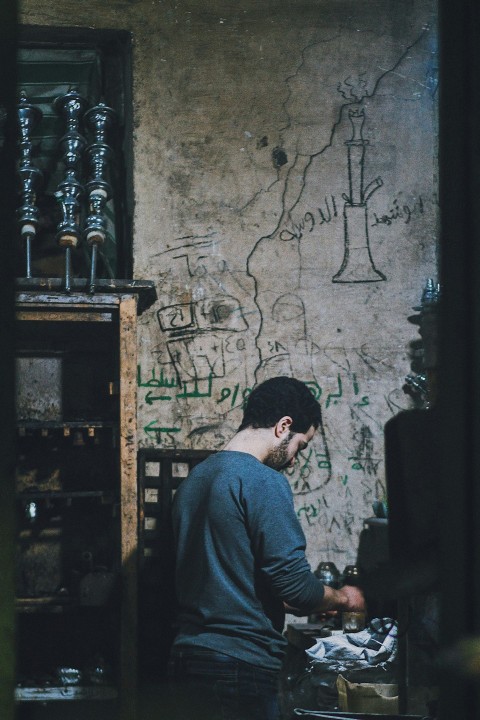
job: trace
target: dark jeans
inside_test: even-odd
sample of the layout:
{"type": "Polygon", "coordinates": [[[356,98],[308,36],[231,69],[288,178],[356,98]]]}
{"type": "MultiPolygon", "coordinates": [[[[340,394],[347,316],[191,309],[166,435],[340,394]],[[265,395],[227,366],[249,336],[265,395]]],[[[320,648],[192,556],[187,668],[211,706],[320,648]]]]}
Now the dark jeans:
{"type": "Polygon", "coordinates": [[[278,695],[278,673],[245,663],[223,654],[214,651],[198,649],[190,650],[175,649],[170,660],[170,669],[171,690],[176,710],[175,720],[280,720],[280,713],[278,695]]]}

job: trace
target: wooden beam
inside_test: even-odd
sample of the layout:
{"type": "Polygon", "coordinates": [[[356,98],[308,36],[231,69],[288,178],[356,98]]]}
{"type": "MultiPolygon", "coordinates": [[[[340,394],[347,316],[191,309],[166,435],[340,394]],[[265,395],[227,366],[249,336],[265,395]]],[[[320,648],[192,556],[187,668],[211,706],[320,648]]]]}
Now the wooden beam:
{"type": "Polygon", "coordinates": [[[135,296],[121,298],[119,310],[120,382],[120,462],[121,484],[121,545],[122,579],[121,639],[120,658],[120,720],[134,720],[137,715],[137,570],[138,564],[137,549],[138,527],[137,466],[137,401],[136,378],[137,354],[137,304],[135,296]]]}

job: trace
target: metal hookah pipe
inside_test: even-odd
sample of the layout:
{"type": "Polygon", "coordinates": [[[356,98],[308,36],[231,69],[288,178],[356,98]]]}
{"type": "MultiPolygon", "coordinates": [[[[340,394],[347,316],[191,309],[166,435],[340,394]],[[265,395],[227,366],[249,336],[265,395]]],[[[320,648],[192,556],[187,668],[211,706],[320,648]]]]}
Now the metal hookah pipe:
{"type": "Polygon", "coordinates": [[[365,118],[363,109],[349,110],[349,117],[352,127],[352,138],[345,142],[348,152],[349,195],[343,194],[344,206],[345,245],[343,262],[338,272],[332,278],[333,282],[369,282],[386,280],[385,275],[376,269],[372,257],[369,244],[367,210],[367,201],[376,190],[384,184],[379,176],[364,188],[364,180],[363,176],[365,148],[369,141],[363,138],[362,131],[365,118]]]}
{"type": "Polygon", "coordinates": [[[105,178],[108,164],[113,154],[111,147],[105,143],[107,129],[113,125],[116,116],[114,110],[103,103],[100,103],[85,113],[85,122],[94,132],[95,140],[87,148],[86,153],[91,169],[91,178],[86,185],[88,196],[89,211],[84,230],[85,239],[92,250],[91,257],[90,280],[89,286],[91,295],[95,292],[95,284],[98,249],[105,242],[107,231],[104,215],[105,205],[112,195],[112,188],[105,178]]]}
{"type": "Polygon", "coordinates": [[[62,220],[57,226],[57,233],[56,238],[59,245],[65,249],[65,290],[68,294],[71,289],[71,249],[77,247],[80,237],[79,219],[80,207],[80,199],[83,193],[83,188],[77,176],[81,162],[83,150],[86,144],[85,139],[78,131],[80,117],[86,106],[86,100],[79,95],[74,89],[70,89],[66,94],[57,98],[54,102],[55,109],[67,120],[67,132],[61,139],[59,144],[63,152],[63,161],[65,168],[65,176],[63,181],[59,183],[55,196],[60,203],[63,216],[62,220]]]}
{"type": "Polygon", "coordinates": [[[43,173],[33,165],[31,161],[33,146],[31,139],[31,132],[33,128],[42,118],[42,112],[37,108],[29,103],[26,94],[22,90],[17,110],[20,133],[20,164],[18,172],[20,176],[22,203],[16,212],[20,229],[20,234],[25,243],[26,263],[26,277],[31,279],[31,255],[32,241],[36,234],[38,225],[39,213],[36,203],[36,193],[43,180],[43,173]]]}

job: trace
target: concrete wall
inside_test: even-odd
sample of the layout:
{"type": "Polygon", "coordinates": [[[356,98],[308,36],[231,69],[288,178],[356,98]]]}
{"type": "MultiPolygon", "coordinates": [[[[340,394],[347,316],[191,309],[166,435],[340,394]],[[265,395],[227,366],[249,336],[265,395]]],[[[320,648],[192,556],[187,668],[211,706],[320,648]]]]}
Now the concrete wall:
{"type": "Polygon", "coordinates": [[[27,23],[129,29],[134,35],[135,199],[134,276],[156,281],[158,302],[141,317],[139,331],[139,437],[141,446],[219,449],[240,423],[242,401],[256,382],[277,374],[292,374],[308,383],[322,404],[324,427],[290,474],[297,511],[308,538],[310,562],[331,559],[341,568],[354,560],[362,520],[372,515],[371,501],[384,493],[383,425],[410,401],[401,388],[411,365],[410,344],[418,339],[417,328],[408,322],[427,278],[436,276],[437,201],[436,196],[436,3],[431,0],[283,0],[226,2],[222,0],[148,0],[72,1],[23,0],[22,20],[27,23]]]}

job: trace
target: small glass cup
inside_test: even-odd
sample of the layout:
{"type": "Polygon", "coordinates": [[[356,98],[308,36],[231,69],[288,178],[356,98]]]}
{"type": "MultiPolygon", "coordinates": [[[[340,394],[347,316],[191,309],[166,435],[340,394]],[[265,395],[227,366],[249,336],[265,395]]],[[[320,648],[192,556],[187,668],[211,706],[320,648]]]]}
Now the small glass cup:
{"type": "Polygon", "coordinates": [[[353,633],[358,632],[364,629],[365,625],[366,617],[365,612],[361,611],[346,611],[342,613],[342,629],[344,633],[353,633]]]}

